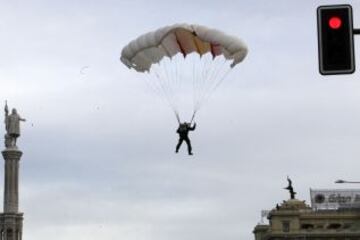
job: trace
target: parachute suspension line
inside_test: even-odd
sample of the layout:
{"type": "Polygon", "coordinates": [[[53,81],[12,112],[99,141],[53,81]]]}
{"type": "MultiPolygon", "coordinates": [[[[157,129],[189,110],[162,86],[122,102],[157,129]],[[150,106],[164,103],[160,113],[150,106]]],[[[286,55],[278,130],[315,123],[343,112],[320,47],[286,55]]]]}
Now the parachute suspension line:
{"type": "Polygon", "coordinates": [[[200,98],[202,91],[202,85],[203,85],[206,74],[207,69],[210,62],[209,63],[209,59],[206,54],[202,56],[201,56],[200,60],[198,64],[199,65],[199,69],[201,69],[201,71],[198,71],[198,76],[196,90],[197,88],[196,103],[194,106],[194,112],[198,111],[197,110],[197,105],[199,104],[200,98]]]}
{"type": "Polygon", "coordinates": [[[213,83],[214,79],[216,79],[217,74],[221,68],[222,66],[217,62],[219,62],[219,58],[215,58],[213,62],[215,66],[212,67],[212,71],[208,73],[210,74],[208,75],[207,79],[207,83],[204,90],[204,94],[208,94],[207,93],[209,89],[213,83]]]}
{"type": "Polygon", "coordinates": [[[194,82],[194,111],[195,113],[198,104],[200,92],[200,86],[202,82],[204,74],[204,72],[206,61],[207,58],[204,56],[200,56],[200,61],[198,65],[200,65],[198,68],[202,70],[200,71],[202,72],[198,71],[199,77],[198,75],[198,79],[194,80],[197,82],[194,82]],[[202,64],[202,67],[201,65],[202,64]]]}
{"type": "Polygon", "coordinates": [[[218,58],[213,60],[213,64],[212,65],[216,64],[216,67],[212,67],[213,71],[209,71],[206,77],[206,84],[204,84],[202,94],[196,107],[197,112],[204,104],[205,104],[212,94],[218,87],[223,81],[230,71],[231,69],[226,63],[230,64],[228,60],[224,59],[223,60],[221,64],[221,60],[222,58],[218,58]],[[229,67],[228,71],[226,69],[229,67]]]}
{"type": "Polygon", "coordinates": [[[182,74],[183,74],[180,70],[182,69],[181,62],[179,62],[179,55],[175,55],[175,66],[176,78],[176,82],[175,86],[177,94],[176,95],[176,99],[179,103],[180,99],[179,92],[180,92],[182,83],[182,74]]]}
{"type": "Polygon", "coordinates": [[[181,100],[181,94],[180,96],[181,89],[183,82],[181,69],[182,69],[184,61],[180,61],[179,59],[183,60],[182,59],[182,55],[181,58],[178,54],[172,57],[167,64],[164,64],[164,68],[168,77],[167,78],[168,82],[167,80],[168,87],[170,90],[169,92],[173,103],[174,109],[175,114],[178,120],[179,121],[180,121],[179,104],[181,100]],[[170,64],[170,60],[172,63],[174,64],[170,64]],[[180,69],[179,67],[180,64],[180,69]]]}
{"type": "Polygon", "coordinates": [[[176,118],[179,124],[181,123],[180,117],[178,112],[176,111],[174,111],[176,118]]]}
{"type": "Polygon", "coordinates": [[[195,86],[194,88],[195,82],[195,77],[196,79],[195,74],[195,64],[196,64],[195,60],[193,60],[192,69],[192,79],[193,91],[192,93],[193,97],[192,101],[193,99],[193,104],[194,106],[195,96],[195,86]]]}
{"type": "MultiPolygon", "coordinates": [[[[196,63],[196,61],[194,61],[193,70],[193,76],[194,74],[192,85],[193,83],[193,109],[195,110],[196,103],[197,99],[198,91],[197,86],[198,80],[198,76],[195,77],[195,73],[196,73],[195,69],[199,69],[199,68],[196,63]]],[[[201,60],[201,55],[199,56],[200,58],[200,62],[201,60]]]]}
{"type": "MultiPolygon", "coordinates": [[[[225,60],[221,63],[223,64],[217,64],[217,67],[213,73],[213,74],[214,75],[210,76],[209,81],[209,87],[208,85],[209,89],[205,92],[208,93],[209,93],[208,90],[212,88],[213,85],[216,85],[219,74],[226,68],[224,68],[226,61],[226,59],[223,59],[225,60]]],[[[220,58],[219,61],[217,62],[220,62],[220,58]]]]}
{"type": "MultiPolygon", "coordinates": [[[[223,64],[217,63],[220,62],[220,58],[216,59],[215,59],[214,62],[216,61],[216,66],[209,76],[208,77],[207,82],[208,80],[208,83],[205,88],[202,97],[201,95],[200,105],[202,105],[203,105],[206,100],[210,97],[213,92],[214,85],[216,85],[219,73],[224,69],[224,66],[226,62],[225,58],[223,64]]],[[[202,106],[199,106],[199,107],[200,108],[202,106]]]]}
{"type": "Polygon", "coordinates": [[[196,108],[194,109],[199,110],[204,95],[205,95],[208,88],[210,77],[211,76],[212,76],[215,71],[217,66],[216,64],[217,58],[213,59],[213,56],[209,54],[207,56],[208,61],[205,67],[205,73],[202,79],[201,83],[199,87],[199,94],[196,108]]]}
{"type": "Polygon", "coordinates": [[[152,80],[151,82],[150,76],[149,74],[151,73],[147,72],[144,74],[146,75],[145,82],[152,91],[161,98],[161,93],[158,88],[157,88],[153,82],[152,80]]]}
{"type": "MultiPolygon", "coordinates": [[[[211,96],[214,91],[215,93],[215,90],[219,87],[226,77],[230,72],[232,70],[231,66],[225,73],[222,77],[210,91],[209,93],[204,99],[202,103],[203,104],[204,104],[208,101],[211,96]]],[[[199,108],[201,107],[200,105],[199,108]]]]}
{"type": "Polygon", "coordinates": [[[180,117],[181,113],[179,107],[182,106],[181,101],[186,101],[181,94],[183,87],[192,87],[192,91],[187,91],[190,95],[189,102],[187,103],[193,104],[193,111],[190,122],[193,122],[199,109],[206,103],[212,94],[220,85],[231,70],[229,61],[220,56],[214,57],[210,54],[198,55],[190,54],[185,61],[182,56],[176,55],[171,58],[164,58],[161,62],[152,65],[150,75],[154,75],[152,81],[147,81],[148,84],[154,91],[158,95],[170,106],[173,111],[178,122],[181,121],[180,117]],[[187,69],[191,71],[180,71],[187,69]]]}
{"type": "Polygon", "coordinates": [[[147,80],[146,83],[153,89],[154,93],[158,95],[161,100],[167,103],[169,103],[165,93],[162,88],[158,81],[156,81],[158,77],[159,77],[157,72],[153,71],[155,70],[153,68],[152,71],[153,73],[148,72],[148,74],[146,80],[147,80]],[[155,76],[153,76],[151,78],[151,74],[155,76]]]}
{"type": "Polygon", "coordinates": [[[231,67],[230,67],[221,78],[216,84],[213,89],[212,91],[214,91],[219,87],[226,77],[230,72],[232,69],[231,67]]]}
{"type": "Polygon", "coordinates": [[[172,98],[169,94],[169,92],[166,87],[166,84],[162,84],[162,83],[165,79],[164,80],[164,75],[163,71],[159,71],[157,70],[162,69],[160,66],[160,64],[158,64],[152,68],[154,70],[154,74],[157,80],[157,84],[161,90],[162,94],[163,92],[163,96],[167,101],[167,102],[171,108],[175,111],[176,111],[176,107],[172,98]],[[158,66],[159,68],[159,69],[157,68],[158,66]]]}
{"type": "Polygon", "coordinates": [[[200,102],[201,96],[203,93],[204,85],[206,82],[207,76],[211,66],[211,61],[209,58],[210,54],[204,54],[206,55],[202,56],[200,63],[202,63],[201,72],[201,77],[200,75],[196,85],[196,102],[194,106],[194,110],[197,111],[198,109],[198,105],[200,105],[200,102]]]}
{"type": "Polygon", "coordinates": [[[214,66],[213,56],[210,54],[208,54],[207,57],[207,63],[204,76],[202,80],[201,91],[199,97],[198,104],[198,108],[200,107],[202,95],[204,94],[206,88],[205,87],[208,81],[208,78],[211,72],[214,69],[213,64],[214,66]]]}
{"type": "Polygon", "coordinates": [[[174,107],[177,109],[176,103],[176,99],[175,101],[174,96],[171,81],[172,83],[173,79],[169,72],[169,68],[167,64],[167,60],[168,60],[167,58],[162,61],[163,67],[162,67],[164,74],[163,76],[164,78],[162,82],[164,83],[166,90],[169,96],[170,97],[174,107]]]}
{"type": "Polygon", "coordinates": [[[152,70],[153,70],[153,74],[155,77],[156,78],[152,81],[155,81],[156,79],[156,83],[158,90],[159,88],[159,92],[161,92],[161,97],[171,106],[172,104],[168,96],[167,97],[167,93],[164,88],[164,87],[161,83],[161,78],[162,80],[161,74],[157,69],[155,65],[152,70]]]}
{"type": "Polygon", "coordinates": [[[202,56],[199,56],[199,61],[197,61],[197,66],[196,66],[198,70],[196,71],[195,69],[195,74],[197,71],[197,77],[195,80],[194,88],[196,93],[194,97],[194,105],[193,110],[194,108],[192,120],[194,119],[196,113],[199,109],[198,110],[198,106],[200,103],[202,92],[202,86],[204,85],[206,77],[207,70],[209,63],[209,59],[206,54],[202,56]]]}
{"type": "MultiPolygon", "coordinates": [[[[192,87],[193,93],[193,110],[195,113],[196,98],[198,94],[197,93],[198,89],[197,88],[198,77],[196,73],[197,73],[196,69],[198,69],[197,63],[200,62],[195,58],[198,56],[194,56],[193,63],[193,83],[192,81],[193,89],[192,87]]],[[[201,61],[201,56],[199,56],[200,58],[201,61]]]]}
{"type": "MultiPolygon", "coordinates": [[[[171,73],[171,69],[167,63],[168,58],[163,61],[163,63],[164,77],[167,79],[163,79],[163,82],[166,84],[166,88],[170,97],[175,110],[176,111],[178,111],[178,106],[177,104],[176,97],[174,94],[174,86],[173,88],[174,77],[171,73]]],[[[169,60],[170,62],[170,59],[169,60]]],[[[170,65],[171,67],[171,64],[170,65]]]]}
{"type": "Polygon", "coordinates": [[[177,73],[178,72],[177,65],[169,64],[165,61],[171,61],[170,57],[169,59],[165,59],[160,63],[154,64],[151,69],[153,79],[150,78],[150,75],[148,75],[148,83],[155,91],[160,98],[168,104],[175,114],[177,120],[180,121],[180,116],[178,110],[177,100],[174,91],[174,89],[176,93],[176,84],[175,84],[179,77],[177,73]]]}
{"type": "MultiPolygon", "coordinates": [[[[174,66],[175,70],[175,84],[173,85],[175,89],[175,92],[174,97],[177,103],[180,103],[180,97],[181,87],[183,82],[182,81],[182,74],[183,74],[181,70],[182,68],[181,61],[179,61],[180,56],[179,55],[175,55],[174,58],[174,62],[175,62],[174,66]]],[[[179,113],[178,114],[179,116],[179,113]]]]}
{"type": "Polygon", "coordinates": [[[195,116],[197,111],[195,109],[192,116],[192,117],[190,121],[190,126],[194,120],[195,116]]]}
{"type": "Polygon", "coordinates": [[[204,56],[200,56],[199,69],[201,69],[201,74],[199,71],[199,78],[196,83],[196,86],[194,88],[196,91],[195,102],[194,106],[194,110],[195,110],[199,100],[198,98],[200,94],[200,87],[204,78],[206,65],[207,61],[207,58],[205,54],[204,56]],[[202,63],[202,67],[201,65],[202,63]]]}
{"type": "Polygon", "coordinates": [[[177,72],[176,70],[177,74],[177,89],[180,89],[182,83],[181,78],[182,80],[182,74],[183,74],[181,70],[181,62],[179,61],[179,57],[176,57],[176,66],[177,72]]]}
{"type": "Polygon", "coordinates": [[[156,67],[152,69],[153,71],[153,78],[151,78],[150,72],[147,73],[146,82],[151,88],[154,92],[154,93],[158,95],[161,100],[170,106],[170,108],[174,111],[176,115],[178,115],[174,105],[173,104],[171,100],[167,95],[167,92],[166,92],[161,84],[161,78],[159,74],[155,69],[156,69],[156,67]],[[154,80],[159,80],[160,78],[160,81],[156,81],[154,80]]]}
{"type": "MultiPolygon", "coordinates": [[[[212,83],[211,81],[213,77],[216,73],[219,67],[220,67],[218,63],[219,57],[213,57],[213,60],[211,62],[210,72],[209,70],[207,76],[204,86],[203,93],[204,96],[206,94],[209,88],[209,87],[212,83]]],[[[203,95],[201,99],[200,101],[202,101],[203,95]]]]}
{"type": "Polygon", "coordinates": [[[211,84],[210,79],[211,81],[211,77],[215,72],[218,66],[217,63],[217,58],[211,57],[213,58],[210,63],[211,63],[208,68],[207,72],[206,77],[204,80],[204,85],[203,83],[201,95],[199,100],[199,104],[201,104],[201,102],[208,89],[209,84],[211,84]]]}
{"type": "Polygon", "coordinates": [[[172,65],[172,59],[169,58],[169,62],[166,67],[167,67],[168,71],[169,79],[168,78],[169,87],[171,90],[171,95],[175,103],[177,103],[176,99],[176,95],[173,94],[176,92],[176,85],[175,87],[176,80],[176,76],[173,63],[172,65]]]}
{"type": "Polygon", "coordinates": [[[168,80],[169,87],[171,90],[171,95],[173,99],[174,103],[177,103],[177,96],[174,94],[177,92],[177,88],[176,86],[177,82],[177,78],[176,67],[175,68],[174,64],[170,64],[170,62],[175,62],[176,57],[174,55],[174,58],[169,58],[169,63],[165,65],[168,78],[167,80],[168,80]]]}
{"type": "Polygon", "coordinates": [[[158,65],[157,64],[153,66],[151,70],[152,70],[153,74],[155,79],[151,80],[154,82],[155,85],[155,82],[157,87],[161,93],[163,98],[168,101],[170,100],[168,98],[166,92],[164,89],[164,87],[161,83],[160,79],[162,79],[161,75],[161,71],[158,69],[158,65]]]}

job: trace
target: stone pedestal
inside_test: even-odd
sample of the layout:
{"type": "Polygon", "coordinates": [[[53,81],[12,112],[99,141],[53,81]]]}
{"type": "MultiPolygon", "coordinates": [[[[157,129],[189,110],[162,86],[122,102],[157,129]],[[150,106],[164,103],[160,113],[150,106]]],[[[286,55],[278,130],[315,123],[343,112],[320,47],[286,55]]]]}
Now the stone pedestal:
{"type": "Polygon", "coordinates": [[[0,216],[0,240],[22,240],[22,229],[23,217],[23,213],[8,213],[10,214],[5,213],[1,213],[0,216]]]}
{"type": "Polygon", "coordinates": [[[23,213],[18,212],[19,204],[19,164],[22,153],[20,150],[13,148],[8,148],[2,152],[5,162],[5,168],[4,199],[4,212],[0,216],[0,240],[22,240],[22,231],[23,213]]]}

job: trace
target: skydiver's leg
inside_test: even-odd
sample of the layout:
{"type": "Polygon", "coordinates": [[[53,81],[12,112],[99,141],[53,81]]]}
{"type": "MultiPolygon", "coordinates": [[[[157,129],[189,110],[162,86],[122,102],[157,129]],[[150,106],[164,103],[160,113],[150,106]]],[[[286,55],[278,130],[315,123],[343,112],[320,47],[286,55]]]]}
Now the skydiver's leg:
{"type": "Polygon", "coordinates": [[[178,153],[180,147],[184,139],[183,138],[179,138],[178,145],[177,143],[176,149],[176,153],[178,153]]]}
{"type": "Polygon", "coordinates": [[[188,154],[191,155],[192,155],[192,148],[191,143],[189,138],[185,138],[187,139],[184,139],[187,145],[188,149],[188,154]]]}

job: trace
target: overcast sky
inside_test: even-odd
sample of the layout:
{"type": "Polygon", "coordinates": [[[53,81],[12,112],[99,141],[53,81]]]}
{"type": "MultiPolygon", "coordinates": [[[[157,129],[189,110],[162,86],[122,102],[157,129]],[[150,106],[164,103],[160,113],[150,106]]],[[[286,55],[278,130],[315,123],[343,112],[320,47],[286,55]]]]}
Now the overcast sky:
{"type": "MultiPolygon", "coordinates": [[[[20,210],[24,212],[24,239],[31,240],[116,240],[120,239],[135,240],[242,240],[253,239],[252,230],[260,220],[260,210],[272,208],[290,196],[285,190],[287,174],[292,178],[298,199],[309,201],[309,188],[338,188],[333,182],[337,179],[360,180],[360,84],[359,71],[347,76],[321,76],[318,71],[316,17],[317,5],[336,3],[349,3],[353,5],[355,27],[360,28],[360,1],[268,0],[209,1],[201,0],[172,1],[168,0],[38,1],[0,0],[0,104],[7,99],[10,108],[16,107],[21,116],[28,120],[22,124],[22,135],[17,144],[24,153],[21,161],[20,210]],[[205,25],[239,37],[248,45],[249,52],[244,62],[235,67],[197,116],[198,128],[191,135],[195,156],[187,157],[184,145],[178,155],[174,155],[177,123],[170,108],[150,90],[144,82],[144,76],[125,67],[119,60],[121,50],[130,41],[142,34],[164,26],[182,22],[205,25]]],[[[355,36],[356,56],[360,54],[359,37],[355,36]]],[[[2,126],[0,136],[6,132],[2,126]]]]}

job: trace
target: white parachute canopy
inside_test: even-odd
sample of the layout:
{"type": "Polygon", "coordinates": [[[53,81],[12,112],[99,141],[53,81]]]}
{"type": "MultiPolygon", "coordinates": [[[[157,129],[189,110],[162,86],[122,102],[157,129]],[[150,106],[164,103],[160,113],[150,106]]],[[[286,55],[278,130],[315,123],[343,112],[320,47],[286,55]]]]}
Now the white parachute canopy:
{"type": "Polygon", "coordinates": [[[179,121],[183,111],[191,110],[192,115],[191,120],[192,121],[196,113],[214,90],[217,88],[230,70],[244,59],[247,54],[247,47],[239,38],[228,35],[218,30],[212,29],[199,25],[175,24],[142,35],[123,48],[120,59],[127,67],[132,68],[139,72],[149,73],[151,77],[147,78],[149,86],[159,95],[166,100],[175,113],[179,121]]]}

